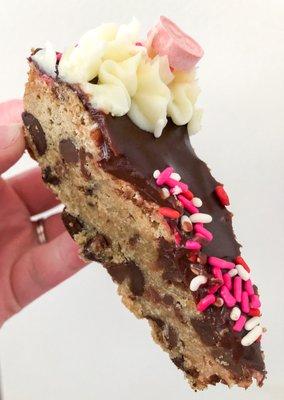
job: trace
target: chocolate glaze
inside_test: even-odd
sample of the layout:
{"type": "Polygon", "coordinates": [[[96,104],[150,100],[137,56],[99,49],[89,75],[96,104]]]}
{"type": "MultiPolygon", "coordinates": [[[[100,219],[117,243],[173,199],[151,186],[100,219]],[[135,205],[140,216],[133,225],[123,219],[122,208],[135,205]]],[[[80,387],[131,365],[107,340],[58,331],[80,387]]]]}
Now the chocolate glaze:
{"type": "Polygon", "coordinates": [[[126,116],[120,117],[114,117],[107,115],[103,120],[99,118],[98,120],[105,138],[102,164],[103,168],[116,176],[133,184],[141,194],[145,195],[161,205],[166,203],[170,206],[173,200],[165,201],[161,198],[160,193],[152,176],[154,170],[158,169],[163,170],[166,166],[171,165],[181,175],[184,182],[188,183],[191,191],[203,200],[203,205],[200,210],[213,216],[213,221],[208,228],[214,233],[214,239],[204,250],[206,254],[232,260],[238,255],[240,246],[237,242],[232,229],[231,214],[227,209],[220,205],[214,194],[215,187],[219,184],[212,176],[206,164],[198,158],[191,145],[186,126],[176,126],[173,122],[169,121],[161,137],[157,139],[151,134],[141,130],[126,116]]]}

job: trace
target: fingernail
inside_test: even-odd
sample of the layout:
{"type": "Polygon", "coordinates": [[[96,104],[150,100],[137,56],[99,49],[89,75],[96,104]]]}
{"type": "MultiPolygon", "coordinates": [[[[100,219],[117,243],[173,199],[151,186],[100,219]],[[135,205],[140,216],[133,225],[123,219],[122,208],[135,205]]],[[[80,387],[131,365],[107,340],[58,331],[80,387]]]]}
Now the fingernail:
{"type": "Polygon", "coordinates": [[[5,149],[9,147],[15,143],[21,133],[21,129],[22,125],[20,124],[12,124],[8,125],[4,125],[0,126],[0,149],[4,150],[5,149]]]}

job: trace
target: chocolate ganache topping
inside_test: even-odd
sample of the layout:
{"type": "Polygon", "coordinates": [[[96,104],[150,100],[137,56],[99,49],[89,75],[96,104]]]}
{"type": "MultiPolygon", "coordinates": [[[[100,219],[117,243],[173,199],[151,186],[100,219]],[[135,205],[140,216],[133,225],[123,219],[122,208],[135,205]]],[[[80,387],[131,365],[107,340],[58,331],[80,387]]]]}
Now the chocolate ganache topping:
{"type": "MultiPolygon", "coordinates": [[[[214,193],[214,189],[219,183],[213,178],[207,165],[199,159],[191,145],[186,126],[178,126],[169,120],[162,136],[157,139],[138,128],[127,116],[118,117],[107,116],[98,119],[101,128],[108,147],[104,152],[104,158],[101,163],[104,169],[116,176],[133,184],[141,194],[161,204],[165,203],[152,175],[154,170],[159,169],[163,170],[166,166],[171,165],[182,177],[188,184],[193,193],[204,201],[200,211],[211,215],[213,219],[210,228],[214,234],[214,240],[204,248],[206,254],[230,260],[235,259],[239,254],[240,245],[236,241],[232,228],[231,213],[220,204],[214,193]]],[[[172,201],[167,199],[168,204],[172,201]]]]}

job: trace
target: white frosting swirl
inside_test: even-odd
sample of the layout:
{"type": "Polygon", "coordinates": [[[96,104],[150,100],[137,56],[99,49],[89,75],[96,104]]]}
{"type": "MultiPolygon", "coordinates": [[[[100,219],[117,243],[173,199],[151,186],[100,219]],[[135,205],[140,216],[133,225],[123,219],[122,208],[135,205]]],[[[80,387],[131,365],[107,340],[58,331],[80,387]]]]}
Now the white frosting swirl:
{"type": "MultiPolygon", "coordinates": [[[[66,82],[79,84],[84,92],[89,95],[90,102],[94,107],[114,116],[121,116],[127,114],[133,122],[143,130],[154,133],[155,137],[159,137],[167,123],[167,117],[171,117],[176,126],[188,124],[188,130],[190,134],[195,132],[198,127],[201,113],[194,108],[199,92],[194,69],[190,72],[171,71],[168,61],[168,57],[157,55],[154,59],[150,58],[145,47],[137,44],[139,32],[139,24],[135,18],[129,24],[119,26],[115,24],[104,24],[99,27],[84,34],[76,45],[69,48],[63,53],[58,66],[59,77],[66,82]],[[90,83],[94,78],[98,78],[96,83],[90,83]]],[[[33,60],[51,76],[55,77],[56,54],[49,43],[45,48],[32,56],[33,60]]]]}

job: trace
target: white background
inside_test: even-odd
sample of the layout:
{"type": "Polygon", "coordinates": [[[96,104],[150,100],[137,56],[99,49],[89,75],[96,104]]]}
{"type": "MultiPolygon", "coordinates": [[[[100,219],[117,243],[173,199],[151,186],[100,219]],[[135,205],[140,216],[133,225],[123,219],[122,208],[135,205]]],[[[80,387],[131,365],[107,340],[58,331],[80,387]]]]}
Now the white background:
{"type": "MultiPolygon", "coordinates": [[[[74,41],[85,31],[103,22],[127,22],[134,15],[141,20],[145,32],[162,13],[169,16],[203,45],[206,54],[199,67],[200,84],[203,90],[200,101],[205,110],[202,130],[192,141],[199,155],[206,160],[219,180],[224,182],[231,199],[235,230],[244,247],[243,254],[252,267],[262,294],[264,321],[268,329],[263,341],[269,375],[263,390],[252,388],[247,391],[218,387],[196,394],[189,389],[181,373],[177,371],[168,358],[151,340],[147,323],[137,320],[123,308],[110,279],[99,265],[92,264],[73,278],[40,299],[6,324],[0,333],[0,352],[5,400],[67,400],[123,399],[150,400],[216,399],[222,397],[228,399],[283,399],[284,383],[283,352],[283,278],[284,243],[283,238],[283,196],[284,102],[284,0],[174,0],[167,1],[141,0],[73,1],[45,0],[0,0],[0,100],[22,95],[27,69],[25,60],[31,47],[41,46],[48,39],[60,49],[74,41]]],[[[25,156],[11,173],[30,166],[31,162],[25,156]]]]}

